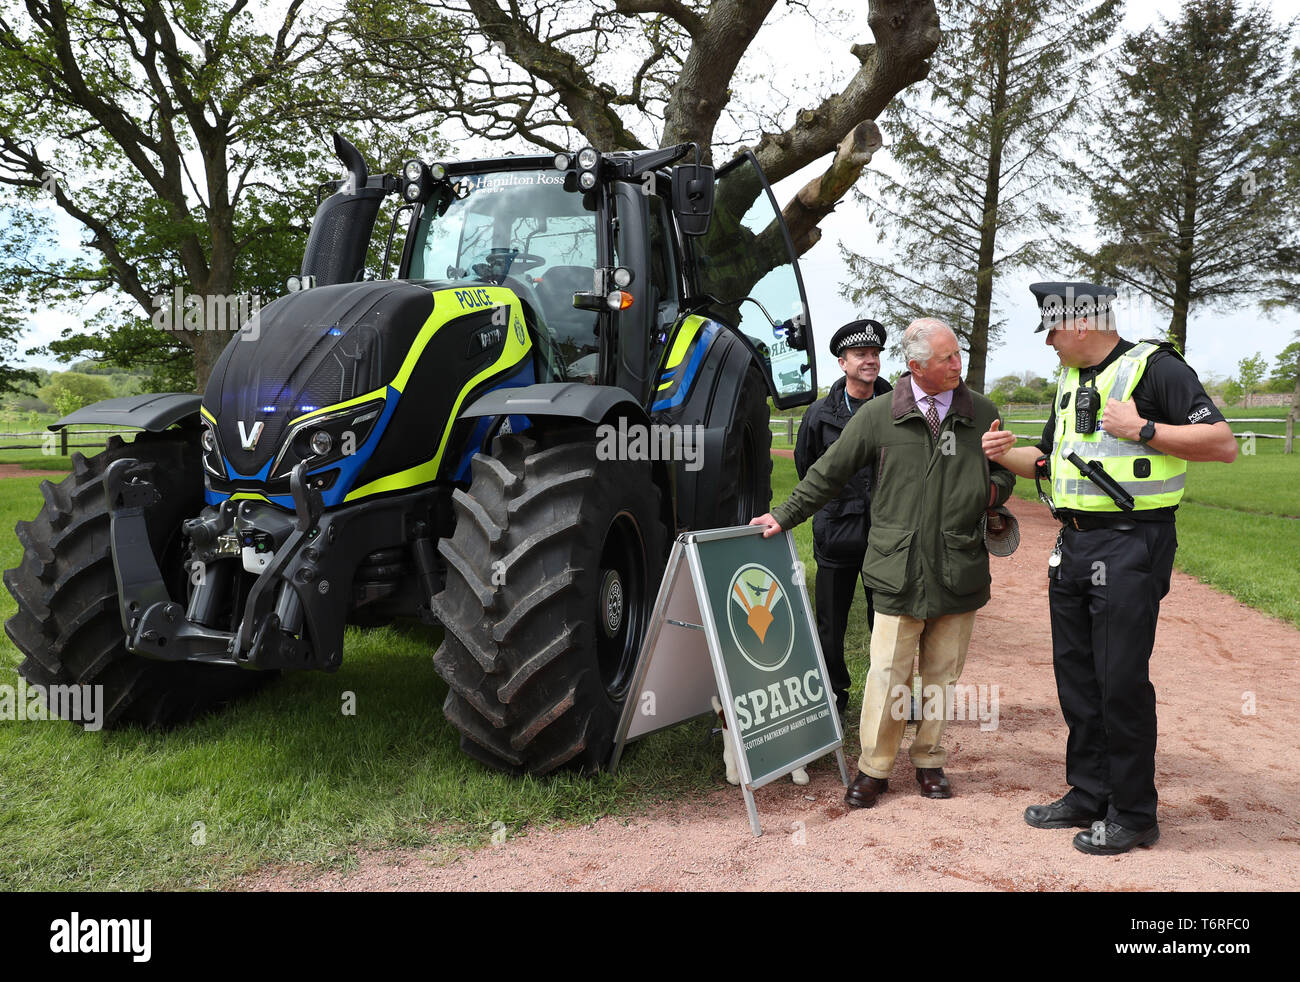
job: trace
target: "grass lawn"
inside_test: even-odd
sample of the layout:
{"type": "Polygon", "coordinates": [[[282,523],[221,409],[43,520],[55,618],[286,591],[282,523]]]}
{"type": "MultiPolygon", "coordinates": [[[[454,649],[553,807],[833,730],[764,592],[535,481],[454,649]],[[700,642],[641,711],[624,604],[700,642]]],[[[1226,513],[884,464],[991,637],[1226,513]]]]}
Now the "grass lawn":
{"type": "MultiPolygon", "coordinates": [[[[0,843],[0,890],[199,888],[220,886],[264,861],[346,864],[351,846],[430,846],[436,862],[456,847],[487,842],[495,830],[589,821],[608,814],[631,813],[657,800],[686,798],[725,785],[719,742],[705,722],[691,722],[629,745],[618,774],[585,778],[570,774],[520,780],[487,770],[459,752],[457,736],[441,715],[445,686],[433,671],[431,658],[439,639],[437,631],[415,627],[349,631],[345,661],[338,674],[306,673],[288,676],[234,708],[163,735],[129,731],[88,733],[61,722],[0,722],[0,843]],[[356,715],[341,714],[345,692],[355,693],[356,715]]],[[[40,503],[39,478],[0,480],[0,529],[34,515],[40,503]]],[[[0,684],[17,685],[20,654],[5,637],[0,640],[0,684]]],[[[5,569],[16,564],[21,551],[14,535],[0,534],[0,558],[5,569]]],[[[8,591],[0,591],[0,619],[16,609],[8,591]]]]}

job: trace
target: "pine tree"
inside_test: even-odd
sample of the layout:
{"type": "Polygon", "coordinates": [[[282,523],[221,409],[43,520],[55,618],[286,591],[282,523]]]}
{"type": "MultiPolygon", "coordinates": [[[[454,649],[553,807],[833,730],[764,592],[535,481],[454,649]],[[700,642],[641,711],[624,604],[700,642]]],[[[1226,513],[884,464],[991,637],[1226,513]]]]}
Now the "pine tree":
{"type": "Polygon", "coordinates": [[[1114,83],[1090,99],[1087,151],[1071,169],[1087,182],[1102,244],[1095,252],[1070,246],[1069,253],[1094,276],[1144,292],[1170,311],[1169,339],[1185,351],[1188,314],[1194,304],[1217,308],[1231,301],[1274,299],[1288,256],[1300,255],[1294,195],[1286,190],[1295,181],[1296,88],[1300,86],[1300,69],[1286,42],[1297,23],[1275,24],[1265,6],[1242,10],[1234,0],[1187,0],[1177,21],[1168,21],[1126,39],[1112,67],[1114,83]]]}
{"type": "Polygon", "coordinates": [[[952,0],[940,6],[944,34],[927,82],[891,105],[881,124],[901,173],[897,179],[875,172],[865,197],[891,257],[883,261],[840,246],[851,277],[843,286],[842,295],[872,316],[898,324],[926,314],[946,319],[968,351],[966,383],[977,391],[984,391],[987,356],[1001,325],[990,318],[996,279],[1009,270],[1040,262],[1045,255],[1044,231],[1062,222],[1059,200],[1061,169],[1054,154],[1047,152],[1078,108],[1096,64],[1095,54],[1112,34],[1121,11],[1119,0],[952,0]]]}

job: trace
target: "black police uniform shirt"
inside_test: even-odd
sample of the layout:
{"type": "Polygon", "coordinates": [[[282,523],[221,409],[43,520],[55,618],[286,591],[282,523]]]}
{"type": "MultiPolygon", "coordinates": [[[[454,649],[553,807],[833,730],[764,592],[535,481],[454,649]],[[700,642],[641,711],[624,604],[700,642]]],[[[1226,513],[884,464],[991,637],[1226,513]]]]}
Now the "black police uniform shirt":
{"type": "MultiPolygon", "coordinates": [[[[859,568],[866,548],[866,537],[870,522],[869,511],[874,482],[874,466],[869,464],[850,479],[839,495],[813,516],[814,558],[819,566],[830,568],[859,568]]],[[[795,469],[801,479],[812,465],[842,433],[851,418],[867,400],[857,400],[847,396],[845,379],[842,375],[832,386],[828,396],[810,406],[801,422],[794,454],[795,469]]],[[[881,375],[873,383],[873,399],[893,390],[892,385],[881,375]]]]}
{"type": "MultiPolygon", "coordinates": [[[[1180,425],[1184,423],[1215,423],[1225,419],[1203,388],[1195,371],[1174,350],[1171,344],[1163,343],[1160,350],[1150,356],[1145,370],[1134,389],[1132,396],[1140,418],[1154,422],[1180,425]]],[[[1081,380],[1086,382],[1093,379],[1124,353],[1135,347],[1137,343],[1120,339],[1114,349],[1098,365],[1080,370],[1081,380]]],[[[1037,447],[1042,453],[1050,455],[1053,446],[1057,406],[1055,400],[1037,447]]],[[[1176,506],[1130,512],[1127,517],[1159,521],[1173,521],[1176,506]]],[[[1068,515],[1071,510],[1061,509],[1068,515]]]]}

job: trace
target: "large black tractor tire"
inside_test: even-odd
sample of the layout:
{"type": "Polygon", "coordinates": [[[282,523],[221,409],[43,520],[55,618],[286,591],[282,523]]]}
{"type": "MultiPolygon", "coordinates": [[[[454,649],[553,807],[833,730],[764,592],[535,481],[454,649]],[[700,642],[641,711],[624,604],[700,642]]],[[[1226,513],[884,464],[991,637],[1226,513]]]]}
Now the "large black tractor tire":
{"type": "Polygon", "coordinates": [[[751,519],[767,512],[770,508],[772,463],[771,456],[772,437],[766,384],[759,370],[751,363],[740,392],[735,414],[728,423],[720,479],[720,490],[716,526],[747,525],[751,519]]]}
{"type": "Polygon", "coordinates": [[[647,462],[597,459],[595,431],[590,427],[571,427],[498,437],[492,455],[473,458],[471,488],[454,494],[456,532],[438,546],[446,561],[446,587],[434,600],[434,611],[444,627],[444,640],[435,655],[434,666],[449,687],[443,713],[461,735],[460,748],[483,763],[512,773],[542,775],[564,766],[590,772],[606,766],[663,570],[667,541],[659,491],[647,462]]]}
{"type": "Polygon", "coordinates": [[[182,723],[260,686],[267,674],[230,667],[190,663],[167,663],[143,658],[126,651],[110,542],[110,520],[102,481],[105,468],[116,459],[131,457],[153,466],[151,477],[162,498],[145,512],[150,542],[173,599],[187,596],[181,524],[203,508],[203,482],[197,436],[187,431],[171,430],[161,433],[141,433],[131,444],[113,436],[104,452],[89,459],[74,453],[72,474],[57,485],[45,480],[40,486],[45,502],[34,521],[18,521],[15,532],[25,551],[19,566],[4,572],[3,582],[17,602],[17,613],[5,622],[5,632],[25,657],[18,670],[29,683],[44,685],[103,685],[104,728],[131,726],[158,727],[182,723]]]}

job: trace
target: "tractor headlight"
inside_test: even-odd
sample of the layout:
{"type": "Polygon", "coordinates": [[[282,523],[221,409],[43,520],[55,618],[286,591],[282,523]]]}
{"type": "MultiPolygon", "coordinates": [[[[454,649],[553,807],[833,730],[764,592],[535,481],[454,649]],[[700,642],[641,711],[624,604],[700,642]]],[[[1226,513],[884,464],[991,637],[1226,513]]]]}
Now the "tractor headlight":
{"type": "Polygon", "coordinates": [[[590,171],[594,169],[599,161],[599,155],[594,148],[588,147],[580,151],[577,159],[579,168],[590,171]]]}
{"type": "Polygon", "coordinates": [[[443,181],[447,176],[447,172],[445,166],[439,163],[435,163],[430,166],[429,171],[432,180],[436,182],[443,181]]]}
{"type": "Polygon", "coordinates": [[[210,474],[222,480],[228,478],[215,428],[211,422],[205,418],[202,422],[200,442],[202,452],[201,458],[204,469],[210,474]]]}
{"type": "Polygon", "coordinates": [[[312,453],[318,456],[322,457],[328,454],[333,444],[333,439],[328,431],[324,430],[317,430],[310,436],[309,445],[312,453]]]}
{"type": "Polygon", "coordinates": [[[412,160],[405,163],[403,169],[403,174],[407,182],[415,183],[419,182],[423,172],[423,165],[417,160],[412,160]]]}
{"type": "Polygon", "coordinates": [[[325,413],[302,421],[292,426],[283,441],[269,475],[270,480],[286,477],[295,465],[303,460],[308,460],[311,471],[335,462],[359,452],[370,436],[384,409],[384,400],[374,400],[363,404],[325,413]]]}
{"type": "Polygon", "coordinates": [[[570,159],[567,153],[560,152],[555,155],[554,160],[554,165],[557,170],[562,171],[568,170],[570,166],[570,159]]]}

